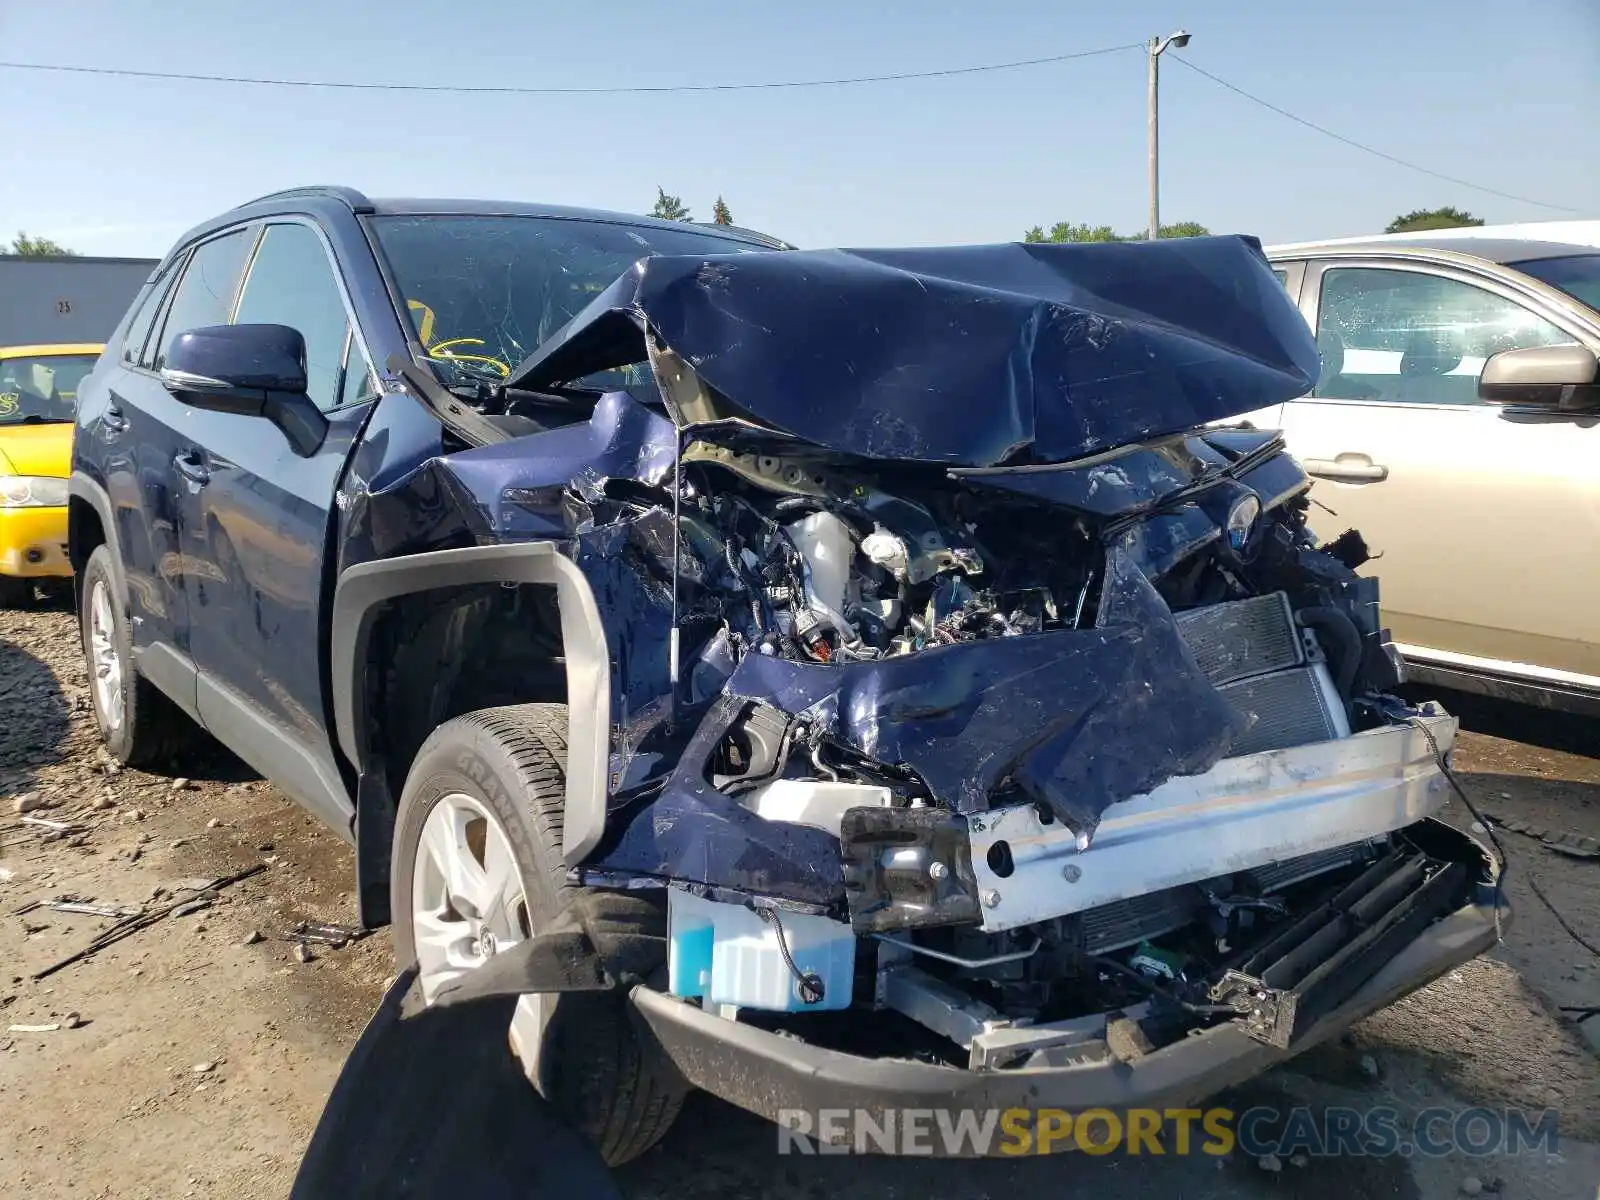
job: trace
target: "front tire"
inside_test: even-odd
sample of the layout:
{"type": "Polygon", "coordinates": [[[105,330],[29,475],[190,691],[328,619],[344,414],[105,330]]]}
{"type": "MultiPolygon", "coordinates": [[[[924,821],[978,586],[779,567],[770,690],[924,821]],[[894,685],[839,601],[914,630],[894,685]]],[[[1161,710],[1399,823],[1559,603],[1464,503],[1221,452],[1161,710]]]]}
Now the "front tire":
{"type": "Polygon", "coordinates": [[[11,609],[28,607],[32,604],[34,596],[34,583],[32,579],[7,576],[0,576],[0,609],[11,609]]]}
{"type": "Polygon", "coordinates": [[[157,688],[138,674],[133,658],[130,629],[126,609],[117,586],[110,549],[102,544],[91,553],[79,583],[79,617],[82,642],[88,669],[91,699],[96,721],[106,748],[122,764],[135,767],[149,765],[170,757],[189,743],[198,727],[157,688]]]}
{"type": "MultiPolygon", "coordinates": [[[[391,902],[397,956],[417,963],[423,998],[430,1002],[442,985],[548,925],[579,889],[568,884],[561,852],[565,791],[567,708],[559,704],[527,704],[479,710],[444,723],[426,740],[413,762],[398,809],[391,870],[391,902]]],[[[673,1123],[688,1089],[669,1061],[639,1035],[624,994],[524,996],[511,1030],[512,1043],[530,1080],[595,1146],[613,1167],[638,1156],[656,1143],[673,1123]]]]}

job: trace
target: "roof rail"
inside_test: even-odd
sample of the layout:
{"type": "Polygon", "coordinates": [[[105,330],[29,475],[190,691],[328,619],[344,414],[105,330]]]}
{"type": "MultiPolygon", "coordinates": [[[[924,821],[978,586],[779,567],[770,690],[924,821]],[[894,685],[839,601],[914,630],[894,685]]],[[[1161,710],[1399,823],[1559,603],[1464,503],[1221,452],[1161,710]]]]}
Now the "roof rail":
{"type": "Polygon", "coordinates": [[[710,229],[718,229],[740,234],[762,242],[775,249],[784,250],[794,250],[796,247],[772,235],[753,229],[712,221],[696,221],[691,224],[710,229]]]}
{"type": "Polygon", "coordinates": [[[366,215],[375,212],[375,206],[364,194],[350,187],[331,185],[314,185],[283,190],[257,197],[236,207],[242,207],[267,201],[308,197],[323,197],[341,201],[357,215],[366,215]]]}

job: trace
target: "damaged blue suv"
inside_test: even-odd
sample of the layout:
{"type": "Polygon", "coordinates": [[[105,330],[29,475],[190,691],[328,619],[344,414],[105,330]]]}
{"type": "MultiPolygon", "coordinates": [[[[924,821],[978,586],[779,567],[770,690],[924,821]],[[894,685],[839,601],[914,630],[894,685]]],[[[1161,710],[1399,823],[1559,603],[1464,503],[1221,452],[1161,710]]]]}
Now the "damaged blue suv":
{"type": "Polygon", "coordinates": [[[1498,865],[1477,843],[1439,822],[1455,720],[1391,695],[1401,676],[1357,532],[1320,546],[1306,528],[1309,481],[1275,435],[1236,419],[1308,391],[1317,349],[1252,238],[812,253],[738,230],[517,204],[371,200],[345,188],[307,188],[257,199],[192,231],[164,258],[81,389],[70,491],[70,547],[96,718],[110,752],[127,764],[170,758],[203,729],[352,842],[362,920],[386,923],[427,1004],[519,995],[509,1040],[530,1080],[618,1163],[660,1139],[691,1086],[829,1138],[860,1132],[805,1123],[815,1109],[1152,1107],[1191,1103],[1313,1044],[1488,947],[1496,935],[1498,865]]]}

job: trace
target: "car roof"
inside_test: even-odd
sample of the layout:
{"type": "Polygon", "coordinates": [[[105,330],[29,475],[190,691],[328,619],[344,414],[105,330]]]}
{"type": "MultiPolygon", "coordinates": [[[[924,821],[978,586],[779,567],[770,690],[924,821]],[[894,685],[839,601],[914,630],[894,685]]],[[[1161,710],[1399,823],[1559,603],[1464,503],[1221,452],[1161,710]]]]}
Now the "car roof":
{"type": "Polygon", "coordinates": [[[319,185],[286,190],[249,200],[192,228],[176,243],[179,247],[222,227],[253,218],[292,213],[331,216],[341,211],[363,216],[444,215],[538,217],[666,229],[689,227],[742,245],[759,244],[775,249],[788,248],[782,241],[757,231],[711,224],[678,222],[637,214],[587,208],[514,201],[455,198],[370,198],[350,187],[319,185]]]}
{"type": "Polygon", "coordinates": [[[1403,240],[1376,237],[1366,240],[1340,239],[1336,241],[1314,242],[1268,247],[1265,251],[1269,259],[1333,256],[1434,257],[1442,253],[1477,258],[1499,264],[1507,264],[1540,259],[1600,254],[1596,248],[1575,243],[1512,238],[1422,239],[1412,235],[1403,240]]]}

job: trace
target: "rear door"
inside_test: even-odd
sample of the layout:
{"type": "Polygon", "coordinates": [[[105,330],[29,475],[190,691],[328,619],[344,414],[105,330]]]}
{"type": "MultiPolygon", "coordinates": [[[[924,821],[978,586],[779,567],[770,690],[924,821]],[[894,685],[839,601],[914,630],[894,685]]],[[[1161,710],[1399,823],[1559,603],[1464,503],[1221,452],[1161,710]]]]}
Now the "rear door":
{"type": "Polygon", "coordinates": [[[1600,577],[1592,547],[1600,542],[1600,430],[1593,421],[1509,412],[1477,400],[1477,378],[1487,357],[1501,350],[1583,340],[1505,279],[1425,263],[1376,260],[1329,260],[1309,264],[1302,307],[1317,335],[1324,371],[1312,394],[1284,406],[1283,424],[1290,449],[1314,478],[1312,526],[1325,539],[1354,526],[1381,557],[1363,569],[1382,578],[1385,614],[1406,654],[1422,659],[1530,676],[1543,669],[1600,677],[1600,623],[1593,600],[1600,577]]]}
{"type": "Polygon", "coordinates": [[[158,374],[171,339],[180,329],[226,321],[249,244],[249,235],[234,229],[204,241],[174,263],[131,324],[121,351],[121,368],[112,374],[104,407],[83,434],[95,439],[114,513],[128,591],[132,640],[140,671],[187,708],[194,711],[193,674],[189,642],[188,612],[177,520],[182,488],[174,462],[192,412],[165,389],[158,374]]]}
{"type": "Polygon", "coordinates": [[[299,330],[306,342],[308,393],[331,422],[321,446],[307,457],[296,453],[279,430],[262,419],[218,412],[197,412],[184,431],[183,457],[196,482],[181,515],[182,541],[191,581],[191,644],[200,671],[199,704],[202,721],[235,752],[335,825],[348,825],[350,808],[334,763],[321,670],[326,658],[327,553],[334,514],[333,497],[350,450],[376,395],[370,368],[335,261],[321,232],[309,222],[286,219],[266,224],[245,275],[233,317],[235,323],[288,325],[299,330]]]}

